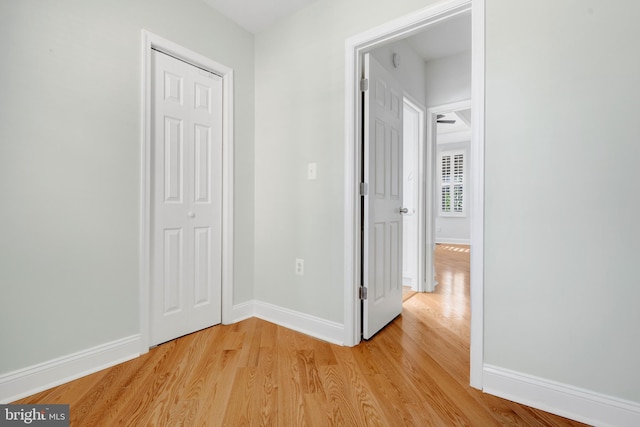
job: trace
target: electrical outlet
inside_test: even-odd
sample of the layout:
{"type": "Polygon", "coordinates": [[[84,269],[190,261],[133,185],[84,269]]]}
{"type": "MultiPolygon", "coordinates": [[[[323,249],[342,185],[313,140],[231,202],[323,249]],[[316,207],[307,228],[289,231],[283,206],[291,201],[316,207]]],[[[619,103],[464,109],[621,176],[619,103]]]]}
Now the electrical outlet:
{"type": "Polygon", "coordinates": [[[304,274],[304,260],[302,259],[296,259],[295,262],[295,274],[301,276],[305,275],[304,274]]]}
{"type": "Polygon", "coordinates": [[[317,164],[315,163],[309,163],[308,165],[307,172],[307,176],[308,180],[315,180],[317,177],[317,164]]]}

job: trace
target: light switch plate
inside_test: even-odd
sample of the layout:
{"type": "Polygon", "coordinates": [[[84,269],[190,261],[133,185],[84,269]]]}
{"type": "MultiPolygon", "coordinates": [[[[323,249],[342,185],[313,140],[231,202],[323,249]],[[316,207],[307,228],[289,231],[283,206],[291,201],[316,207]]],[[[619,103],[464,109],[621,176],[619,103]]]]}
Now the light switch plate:
{"type": "Polygon", "coordinates": [[[309,163],[308,165],[307,172],[307,176],[308,180],[315,180],[317,177],[317,165],[314,161],[314,163],[309,163]]]}

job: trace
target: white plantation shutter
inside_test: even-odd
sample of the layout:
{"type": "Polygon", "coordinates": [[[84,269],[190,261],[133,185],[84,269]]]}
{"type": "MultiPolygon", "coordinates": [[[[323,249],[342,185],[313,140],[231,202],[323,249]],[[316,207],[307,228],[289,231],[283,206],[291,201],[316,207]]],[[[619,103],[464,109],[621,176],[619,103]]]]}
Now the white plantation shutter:
{"type": "Polygon", "coordinates": [[[446,151],[441,153],[439,160],[440,184],[439,211],[442,216],[465,216],[465,153],[462,149],[456,151],[446,151]]]}
{"type": "Polygon", "coordinates": [[[440,162],[441,168],[441,189],[441,212],[451,212],[451,155],[443,155],[440,162]]]}
{"type": "Polygon", "coordinates": [[[454,184],[453,195],[453,212],[458,213],[463,213],[463,196],[464,174],[464,155],[461,153],[457,154],[454,154],[454,169],[453,180],[454,184]]]}

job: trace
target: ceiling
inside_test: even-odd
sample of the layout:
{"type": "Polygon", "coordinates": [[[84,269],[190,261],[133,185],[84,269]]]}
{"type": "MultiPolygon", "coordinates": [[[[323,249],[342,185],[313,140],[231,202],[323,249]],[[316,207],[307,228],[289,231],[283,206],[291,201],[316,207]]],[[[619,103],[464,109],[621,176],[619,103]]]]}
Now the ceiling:
{"type": "Polygon", "coordinates": [[[303,8],[317,0],[201,0],[250,32],[255,34],[267,28],[281,18],[303,8]]]}
{"type": "Polygon", "coordinates": [[[450,120],[455,122],[453,123],[437,123],[437,135],[464,132],[469,132],[471,129],[470,125],[471,117],[471,109],[465,109],[463,110],[439,114],[439,120],[450,120]]]}
{"type": "Polygon", "coordinates": [[[471,13],[465,13],[429,26],[424,30],[417,34],[408,38],[407,41],[414,51],[426,61],[448,56],[471,50],[471,13]]]}

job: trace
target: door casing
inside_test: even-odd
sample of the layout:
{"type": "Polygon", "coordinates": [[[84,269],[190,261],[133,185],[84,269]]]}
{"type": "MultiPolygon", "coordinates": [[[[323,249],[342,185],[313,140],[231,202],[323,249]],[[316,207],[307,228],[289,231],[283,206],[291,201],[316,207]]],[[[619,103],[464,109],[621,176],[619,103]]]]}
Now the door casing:
{"type": "Polygon", "coordinates": [[[233,69],[219,63],[150,32],[142,29],[142,119],[140,181],[140,269],[139,273],[140,329],[140,354],[148,352],[149,346],[150,307],[151,229],[151,135],[151,115],[152,109],[151,100],[152,82],[151,49],[156,49],[198,67],[214,73],[222,77],[223,104],[222,109],[223,118],[222,129],[222,283],[222,324],[231,323],[231,312],[233,301],[233,178],[233,140],[233,69]]]}
{"type": "MultiPolygon", "coordinates": [[[[425,271],[425,265],[429,264],[424,258],[429,256],[423,249],[425,246],[425,231],[424,227],[427,204],[425,202],[425,161],[426,108],[412,97],[405,93],[404,98],[405,109],[407,107],[415,112],[417,116],[418,125],[417,146],[415,151],[417,167],[416,169],[418,177],[416,181],[414,199],[416,226],[416,247],[412,248],[408,254],[403,253],[403,258],[410,255],[416,262],[416,282],[412,284],[412,290],[420,292],[425,292],[425,284],[429,279],[425,271]]],[[[404,160],[406,165],[406,157],[404,160]]]]}
{"type": "MultiPolygon", "coordinates": [[[[460,14],[471,12],[472,16],[472,137],[470,157],[470,173],[472,197],[470,202],[471,226],[471,261],[470,266],[471,296],[471,312],[470,385],[482,390],[483,354],[483,312],[484,182],[484,28],[485,0],[450,0],[441,2],[403,17],[396,19],[347,39],[345,49],[345,178],[344,222],[345,235],[344,248],[345,263],[344,312],[344,344],[352,346],[358,344],[361,338],[361,310],[358,289],[361,283],[361,212],[359,189],[363,156],[361,145],[363,112],[360,102],[360,84],[363,54],[377,47],[419,32],[429,26],[460,14]]],[[[433,216],[427,219],[427,224],[434,220],[433,216]]],[[[433,181],[426,186],[433,188],[433,181]]]]}

